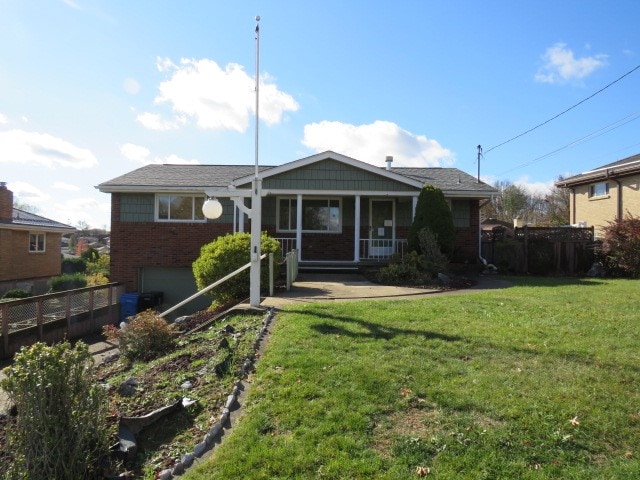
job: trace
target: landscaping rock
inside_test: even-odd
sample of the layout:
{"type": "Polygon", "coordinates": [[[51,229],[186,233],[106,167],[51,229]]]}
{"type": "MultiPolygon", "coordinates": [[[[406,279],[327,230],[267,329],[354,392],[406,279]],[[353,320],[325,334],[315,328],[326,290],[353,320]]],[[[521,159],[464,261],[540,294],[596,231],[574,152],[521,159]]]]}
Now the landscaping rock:
{"type": "Polygon", "coordinates": [[[135,377],[130,377],[121,384],[118,388],[118,392],[121,396],[126,397],[132,396],[136,393],[137,387],[139,384],[139,380],[135,377]]]}

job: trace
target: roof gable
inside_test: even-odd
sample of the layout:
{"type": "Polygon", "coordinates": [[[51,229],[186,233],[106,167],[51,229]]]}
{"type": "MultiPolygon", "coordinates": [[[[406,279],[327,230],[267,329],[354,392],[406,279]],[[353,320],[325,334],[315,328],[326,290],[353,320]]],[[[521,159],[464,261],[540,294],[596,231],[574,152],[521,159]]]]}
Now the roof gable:
{"type": "Polygon", "coordinates": [[[14,229],[26,230],[25,229],[46,231],[66,233],[70,233],[76,231],[75,227],[28,212],[17,208],[13,208],[12,215],[12,221],[7,223],[0,223],[0,227],[14,229]]]}
{"type": "MultiPolygon", "coordinates": [[[[261,172],[260,176],[264,182],[272,176],[281,175],[294,170],[299,170],[313,165],[322,162],[332,161],[338,164],[347,165],[351,167],[374,175],[378,177],[383,177],[395,182],[407,185],[414,188],[420,188],[424,185],[413,179],[370,164],[332,151],[326,151],[321,153],[290,162],[270,169],[264,172],[261,172]]],[[[238,186],[250,183],[253,178],[253,174],[248,176],[235,180],[234,185],[238,186]]]]}

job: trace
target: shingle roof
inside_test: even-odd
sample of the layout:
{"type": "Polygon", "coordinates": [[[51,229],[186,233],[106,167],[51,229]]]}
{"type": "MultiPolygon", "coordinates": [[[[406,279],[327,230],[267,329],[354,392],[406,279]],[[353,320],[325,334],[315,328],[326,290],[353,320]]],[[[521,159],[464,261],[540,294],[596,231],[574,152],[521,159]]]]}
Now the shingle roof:
{"type": "Polygon", "coordinates": [[[640,153],[599,167],[588,171],[556,182],[556,186],[564,187],[592,182],[601,179],[611,178],[640,173],[640,153]]]}
{"type": "Polygon", "coordinates": [[[392,172],[412,178],[421,182],[425,185],[432,185],[444,191],[463,191],[483,193],[498,193],[495,188],[481,181],[479,183],[476,178],[456,168],[443,168],[439,167],[425,168],[397,167],[399,168],[391,168],[392,172]]]}
{"type": "Polygon", "coordinates": [[[13,208],[11,223],[5,223],[2,225],[17,225],[27,227],[35,227],[43,229],[52,230],[68,231],[71,232],[76,230],[75,227],[28,212],[17,208],[13,208]]]}
{"type": "MultiPolygon", "coordinates": [[[[123,175],[102,183],[96,187],[103,191],[110,191],[115,187],[182,187],[186,188],[193,187],[226,187],[238,178],[250,175],[255,171],[255,166],[249,165],[194,165],[154,164],[145,166],[123,175]]],[[[273,167],[261,166],[259,172],[273,167]]]]}
{"type": "MultiPolygon", "coordinates": [[[[156,164],[145,166],[96,186],[102,192],[133,191],[137,188],[144,189],[156,189],[225,188],[236,180],[253,174],[255,170],[255,165],[173,165],[167,164],[161,165],[156,164]]],[[[400,167],[391,169],[392,173],[401,175],[426,185],[430,184],[444,191],[486,195],[496,192],[495,188],[483,182],[478,182],[476,178],[456,168],[406,168],[400,167]]],[[[263,172],[275,167],[271,166],[261,166],[258,171],[263,172]]],[[[386,169],[381,166],[381,174],[386,169]]]]}

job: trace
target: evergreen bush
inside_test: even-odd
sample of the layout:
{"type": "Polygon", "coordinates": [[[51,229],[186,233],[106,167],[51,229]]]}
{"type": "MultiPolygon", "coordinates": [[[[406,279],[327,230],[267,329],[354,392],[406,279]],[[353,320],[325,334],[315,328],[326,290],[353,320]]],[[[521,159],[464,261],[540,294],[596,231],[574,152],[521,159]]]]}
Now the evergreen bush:
{"type": "Polygon", "coordinates": [[[79,273],[74,274],[65,274],[55,277],[51,278],[51,289],[53,292],[57,292],[81,288],[87,287],[87,279],[83,274],[79,273]]]}
{"type": "Polygon", "coordinates": [[[68,341],[51,346],[39,343],[23,349],[15,356],[13,364],[5,369],[6,377],[0,381],[0,387],[5,390],[16,406],[17,414],[14,422],[8,424],[7,435],[9,447],[14,460],[3,478],[18,478],[34,480],[47,480],[54,479],[67,480],[103,478],[99,466],[102,459],[108,455],[109,428],[107,422],[107,403],[105,391],[95,382],[92,369],[93,359],[86,344],[79,342],[72,348],[68,341]]]}
{"type": "Polygon", "coordinates": [[[421,253],[422,251],[422,270],[431,278],[435,278],[438,273],[442,273],[446,271],[449,263],[446,255],[441,252],[439,245],[437,241],[437,236],[428,228],[424,228],[418,233],[418,237],[421,253]]]}
{"type": "Polygon", "coordinates": [[[31,293],[21,289],[13,289],[8,291],[4,294],[2,298],[5,299],[12,299],[27,298],[32,296],[32,294],[31,293]]]}
{"type": "MultiPolygon", "coordinates": [[[[235,270],[250,262],[250,245],[251,241],[249,233],[235,233],[219,237],[212,242],[202,247],[199,258],[193,263],[193,271],[197,287],[201,289],[224,277],[235,270]]],[[[244,298],[249,294],[250,280],[250,273],[248,268],[210,291],[209,295],[217,302],[223,303],[244,298]]],[[[279,268],[282,258],[280,243],[275,239],[262,232],[261,239],[261,250],[263,254],[274,253],[274,278],[279,277],[279,268]]],[[[267,263],[263,261],[261,267],[261,287],[265,289],[269,281],[269,274],[267,263]]]]}
{"type": "Polygon", "coordinates": [[[430,229],[436,237],[440,249],[449,259],[453,253],[455,244],[455,229],[452,214],[448,204],[441,190],[430,185],[426,185],[422,190],[417,201],[415,217],[409,231],[408,238],[408,249],[422,254],[419,239],[419,232],[424,228],[430,229]]]}
{"type": "Polygon", "coordinates": [[[86,260],[80,257],[74,257],[72,258],[64,258],[62,261],[61,270],[62,274],[67,274],[82,273],[86,271],[87,267],[86,260]]]}

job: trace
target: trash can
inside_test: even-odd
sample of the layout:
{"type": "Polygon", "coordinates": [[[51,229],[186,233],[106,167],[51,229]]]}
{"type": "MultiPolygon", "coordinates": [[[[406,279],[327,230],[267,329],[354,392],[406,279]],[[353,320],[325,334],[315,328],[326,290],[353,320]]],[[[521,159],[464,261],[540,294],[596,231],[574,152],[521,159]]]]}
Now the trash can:
{"type": "Polygon", "coordinates": [[[162,305],[163,301],[163,292],[157,291],[152,291],[148,292],[144,292],[139,295],[138,302],[138,312],[142,312],[148,309],[156,309],[162,305]]]}
{"type": "Polygon", "coordinates": [[[129,317],[135,316],[138,312],[139,294],[137,293],[126,293],[121,295],[120,300],[121,312],[120,318],[121,322],[126,322],[129,317]]]}

